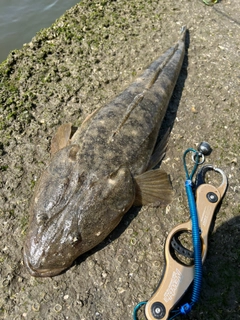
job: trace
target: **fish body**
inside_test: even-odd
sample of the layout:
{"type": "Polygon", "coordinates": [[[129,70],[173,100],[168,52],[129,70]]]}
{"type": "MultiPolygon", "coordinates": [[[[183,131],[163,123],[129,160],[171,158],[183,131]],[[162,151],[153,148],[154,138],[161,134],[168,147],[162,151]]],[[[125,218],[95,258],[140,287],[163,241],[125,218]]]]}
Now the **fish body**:
{"type": "Polygon", "coordinates": [[[166,147],[166,136],[161,143],[156,145],[159,130],[182,65],[185,51],[185,30],[179,41],[159,58],[151,64],[147,70],[131,85],[110,103],[98,109],[84,121],[80,128],[71,136],[72,127],[70,123],[60,126],[52,141],[50,163],[42,174],[38,183],[31,203],[29,228],[24,247],[24,262],[32,276],[54,276],[71,266],[73,262],[78,256],[91,249],[102,241],[117,225],[132,205],[142,205],[159,201],[171,201],[171,189],[167,174],[160,169],[151,170],[163,157],[166,147]]]}

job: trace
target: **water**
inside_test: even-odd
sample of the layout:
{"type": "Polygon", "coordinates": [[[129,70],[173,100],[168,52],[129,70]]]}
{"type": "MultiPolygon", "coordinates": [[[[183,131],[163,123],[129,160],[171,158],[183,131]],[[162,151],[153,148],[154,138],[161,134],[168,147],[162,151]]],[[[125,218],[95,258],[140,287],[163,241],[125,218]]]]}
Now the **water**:
{"type": "Polygon", "coordinates": [[[0,0],[0,62],[6,59],[8,54],[12,50],[21,48],[24,43],[30,42],[32,38],[40,29],[48,27],[68,9],[80,1],[81,0],[43,0],[39,1],[33,0],[0,0]]]}

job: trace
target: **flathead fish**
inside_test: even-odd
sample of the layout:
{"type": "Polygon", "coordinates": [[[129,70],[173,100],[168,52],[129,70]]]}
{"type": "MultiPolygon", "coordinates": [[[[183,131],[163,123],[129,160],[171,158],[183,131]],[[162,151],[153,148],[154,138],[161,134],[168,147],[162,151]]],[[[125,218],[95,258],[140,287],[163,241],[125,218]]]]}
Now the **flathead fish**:
{"type": "Polygon", "coordinates": [[[180,40],[155,61],[148,68],[135,82],[108,104],[98,109],[86,119],[72,136],[72,124],[64,124],[60,126],[52,140],[51,149],[51,159],[50,163],[41,176],[34,193],[30,208],[30,219],[28,231],[24,247],[24,262],[32,276],[54,276],[69,268],[77,257],[94,247],[106,238],[118,224],[126,212],[134,205],[144,205],[149,203],[170,202],[172,192],[167,173],[160,169],[152,170],[162,158],[165,152],[167,137],[157,144],[158,133],[181,68],[185,52],[185,29],[180,40]]]}

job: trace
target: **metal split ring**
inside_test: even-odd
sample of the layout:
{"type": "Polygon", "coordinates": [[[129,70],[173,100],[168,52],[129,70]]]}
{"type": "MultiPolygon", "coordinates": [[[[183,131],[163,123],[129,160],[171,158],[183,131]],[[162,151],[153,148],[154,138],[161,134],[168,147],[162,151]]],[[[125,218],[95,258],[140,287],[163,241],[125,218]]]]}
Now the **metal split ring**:
{"type": "Polygon", "coordinates": [[[199,165],[203,163],[204,163],[205,159],[204,155],[200,152],[195,152],[194,154],[193,152],[192,158],[193,162],[199,165]],[[195,158],[198,154],[199,159],[198,163],[195,159],[195,158]],[[200,159],[200,158],[202,158],[201,162],[200,159]]]}

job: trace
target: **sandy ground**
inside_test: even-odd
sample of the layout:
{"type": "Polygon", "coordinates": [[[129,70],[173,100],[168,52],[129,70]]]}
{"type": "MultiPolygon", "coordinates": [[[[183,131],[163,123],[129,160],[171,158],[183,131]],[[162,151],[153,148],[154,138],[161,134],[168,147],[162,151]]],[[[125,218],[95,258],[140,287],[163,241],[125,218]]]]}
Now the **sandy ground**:
{"type": "MultiPolygon", "coordinates": [[[[167,234],[176,225],[187,220],[189,216],[184,187],[184,173],[181,158],[185,149],[205,140],[211,144],[213,151],[206,161],[222,168],[229,178],[229,188],[216,218],[214,230],[210,238],[208,255],[204,267],[203,286],[199,303],[185,319],[223,320],[240,319],[240,248],[239,163],[240,113],[239,109],[240,93],[240,5],[238,0],[221,1],[211,8],[200,1],[175,0],[171,1],[136,0],[132,1],[84,0],[63,15],[51,28],[40,31],[22,50],[12,52],[6,61],[0,65],[0,235],[1,242],[0,269],[0,319],[45,319],[114,320],[131,319],[133,307],[140,301],[149,299],[158,284],[164,267],[163,248],[167,234]],[[183,25],[188,27],[188,48],[181,74],[171,101],[166,123],[173,126],[166,156],[162,166],[170,175],[175,192],[173,202],[167,208],[146,206],[139,210],[131,209],[113,233],[97,248],[76,261],[73,267],[63,274],[52,278],[35,278],[30,276],[23,264],[22,251],[28,220],[28,207],[36,181],[49,159],[49,148],[52,135],[61,123],[68,122],[80,125],[84,118],[99,106],[107,102],[129,84],[147,65],[175,42],[183,25]]],[[[143,312],[139,312],[139,319],[144,319],[143,312]]]]}

